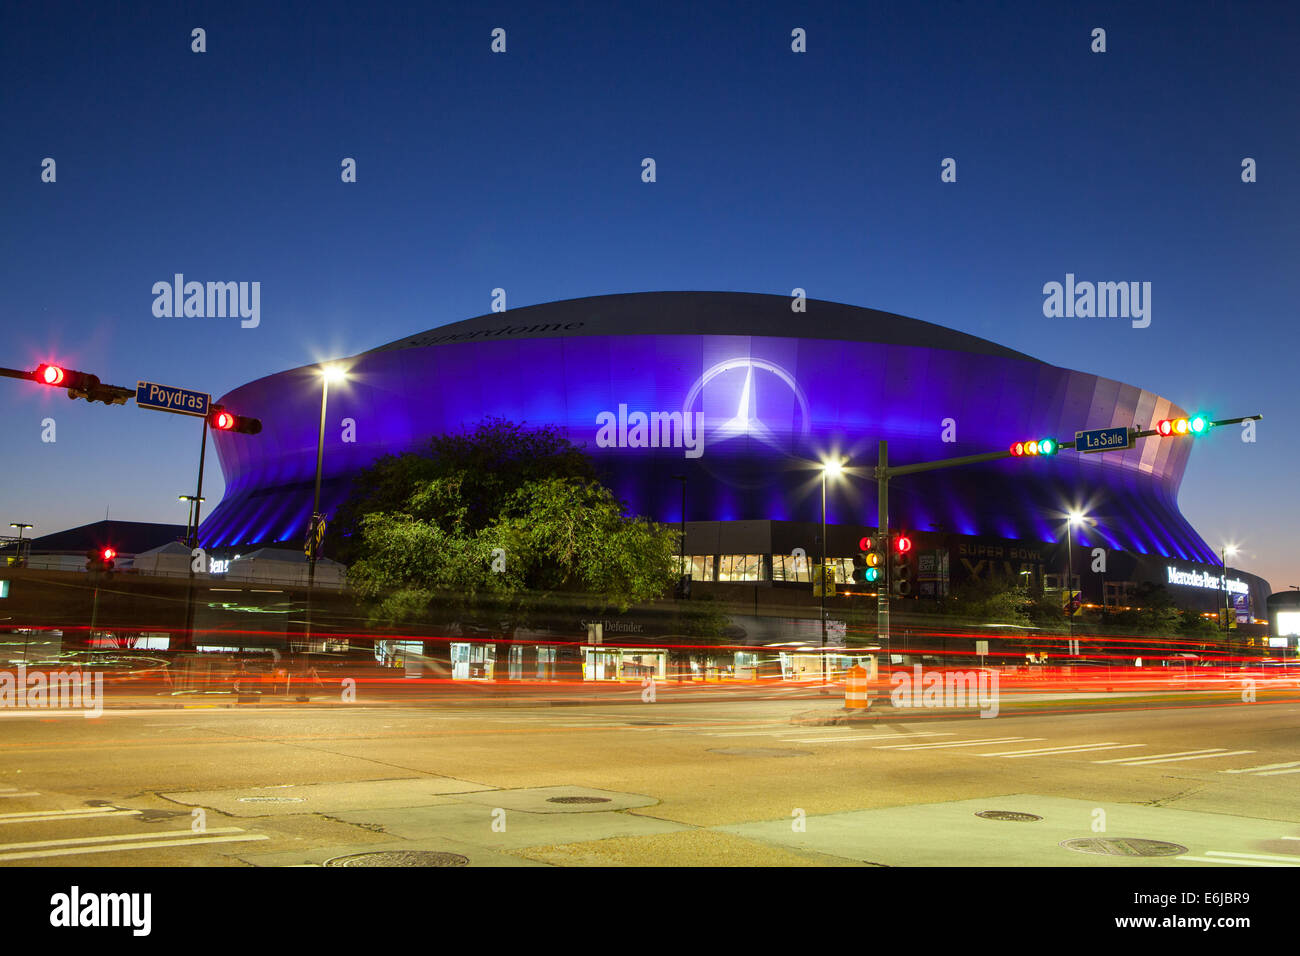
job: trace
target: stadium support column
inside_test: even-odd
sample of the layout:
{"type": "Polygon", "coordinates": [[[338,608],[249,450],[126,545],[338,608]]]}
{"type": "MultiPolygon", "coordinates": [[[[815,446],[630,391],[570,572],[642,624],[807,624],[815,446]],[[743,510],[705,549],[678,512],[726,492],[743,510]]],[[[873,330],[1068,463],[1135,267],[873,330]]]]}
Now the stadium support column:
{"type": "MultiPolygon", "coordinates": [[[[878,501],[878,534],[888,555],[889,530],[888,509],[888,458],[887,441],[882,439],[878,446],[878,466],[876,470],[878,501]]],[[[877,595],[877,628],[878,640],[885,654],[889,654],[890,625],[889,608],[889,563],[886,559],[884,581],[878,582],[877,595]]]]}

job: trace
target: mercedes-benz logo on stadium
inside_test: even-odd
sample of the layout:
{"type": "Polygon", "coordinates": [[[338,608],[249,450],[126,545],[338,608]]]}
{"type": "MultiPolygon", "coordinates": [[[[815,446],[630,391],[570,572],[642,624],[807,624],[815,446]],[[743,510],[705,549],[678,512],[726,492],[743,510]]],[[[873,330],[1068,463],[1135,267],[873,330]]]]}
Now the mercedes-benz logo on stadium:
{"type": "Polygon", "coordinates": [[[797,443],[811,432],[811,421],[808,400],[795,378],[784,368],[768,360],[743,356],[721,361],[708,368],[689,390],[683,405],[684,416],[691,413],[700,413],[704,454],[699,464],[716,478],[734,487],[754,489],[765,486],[773,477],[770,472],[743,466],[738,460],[757,455],[778,460],[797,456],[797,443]]]}
{"type": "Polygon", "coordinates": [[[797,433],[801,438],[810,432],[810,417],[807,399],[794,377],[783,368],[767,360],[749,357],[737,357],[720,362],[707,369],[689,391],[683,406],[683,413],[702,412],[705,449],[738,438],[751,438],[778,452],[788,455],[793,453],[792,441],[796,416],[798,420],[797,433]]]}

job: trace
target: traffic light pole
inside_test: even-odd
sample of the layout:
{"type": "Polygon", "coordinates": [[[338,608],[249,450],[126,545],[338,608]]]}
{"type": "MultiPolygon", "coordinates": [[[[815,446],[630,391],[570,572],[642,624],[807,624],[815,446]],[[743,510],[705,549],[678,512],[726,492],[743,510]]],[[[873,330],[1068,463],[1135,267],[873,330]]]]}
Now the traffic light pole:
{"type": "MultiPolygon", "coordinates": [[[[982,463],[1016,457],[1011,451],[999,451],[892,467],[888,463],[887,441],[883,439],[879,441],[878,464],[875,471],[878,495],[878,532],[884,542],[889,541],[888,507],[888,481],[893,477],[959,466],[982,463]]],[[[879,641],[887,648],[890,636],[889,582],[888,561],[884,585],[877,598],[877,631],[879,641]]],[[[1263,416],[1258,414],[1209,422],[1210,427],[1220,426],[1261,420],[1263,416]]],[[[1129,448],[1136,439],[1160,435],[1157,429],[1141,430],[1129,429],[1129,448]]],[[[1075,448],[1077,441],[1059,442],[1059,448],[1075,448]]]]}

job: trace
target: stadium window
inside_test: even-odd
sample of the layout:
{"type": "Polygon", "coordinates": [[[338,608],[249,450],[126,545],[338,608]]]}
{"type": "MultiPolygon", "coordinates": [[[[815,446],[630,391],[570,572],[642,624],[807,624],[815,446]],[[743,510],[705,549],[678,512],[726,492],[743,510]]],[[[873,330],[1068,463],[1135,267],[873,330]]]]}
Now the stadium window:
{"type": "Polygon", "coordinates": [[[718,581],[762,581],[763,555],[720,555],[718,581]]]}
{"type": "Polygon", "coordinates": [[[714,578],[714,555],[696,555],[690,557],[691,567],[691,578],[695,581],[713,582],[714,578]]]}

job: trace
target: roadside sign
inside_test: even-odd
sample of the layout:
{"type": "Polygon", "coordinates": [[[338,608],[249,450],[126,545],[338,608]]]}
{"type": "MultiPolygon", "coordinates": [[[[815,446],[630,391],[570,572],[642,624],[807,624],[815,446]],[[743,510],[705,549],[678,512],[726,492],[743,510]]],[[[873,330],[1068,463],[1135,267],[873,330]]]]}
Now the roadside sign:
{"type": "Polygon", "coordinates": [[[155,383],[138,381],[136,393],[136,402],[139,407],[201,417],[205,417],[209,414],[211,399],[210,394],[177,387],[171,387],[155,383]]]}
{"type": "Polygon", "coordinates": [[[982,657],[988,654],[988,640],[978,640],[975,642],[976,646],[976,654],[982,657]]]}
{"type": "Polygon", "coordinates": [[[1132,447],[1131,433],[1127,427],[1119,426],[1075,432],[1076,439],[1075,450],[1084,453],[1095,453],[1116,450],[1124,450],[1132,447]]]}

